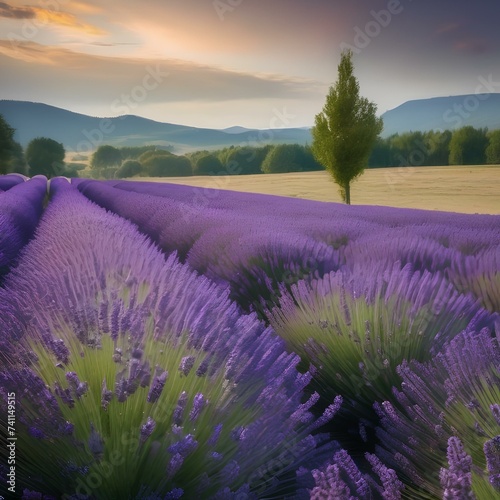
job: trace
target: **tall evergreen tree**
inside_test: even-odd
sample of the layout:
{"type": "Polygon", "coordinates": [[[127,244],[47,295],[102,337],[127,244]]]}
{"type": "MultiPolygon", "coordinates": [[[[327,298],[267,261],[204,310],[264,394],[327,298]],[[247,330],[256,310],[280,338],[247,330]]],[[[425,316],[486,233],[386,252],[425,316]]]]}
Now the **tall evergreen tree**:
{"type": "Polygon", "coordinates": [[[315,118],[315,125],[312,130],[313,141],[312,150],[315,157],[331,174],[338,185],[345,203],[350,204],[350,183],[363,172],[367,165],[370,154],[375,142],[383,127],[382,119],[376,116],[376,105],[360,95],[359,90],[359,83],[353,74],[352,51],[343,51],[338,69],[338,79],[334,86],[330,87],[323,110],[315,118]]]}

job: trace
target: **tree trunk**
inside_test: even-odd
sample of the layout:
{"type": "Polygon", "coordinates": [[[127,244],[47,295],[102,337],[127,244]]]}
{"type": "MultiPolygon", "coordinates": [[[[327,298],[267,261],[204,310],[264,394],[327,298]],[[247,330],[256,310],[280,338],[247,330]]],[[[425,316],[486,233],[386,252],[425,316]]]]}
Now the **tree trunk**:
{"type": "Polygon", "coordinates": [[[347,182],[344,187],[345,195],[345,203],[350,205],[351,204],[350,199],[350,184],[351,183],[347,182]]]}

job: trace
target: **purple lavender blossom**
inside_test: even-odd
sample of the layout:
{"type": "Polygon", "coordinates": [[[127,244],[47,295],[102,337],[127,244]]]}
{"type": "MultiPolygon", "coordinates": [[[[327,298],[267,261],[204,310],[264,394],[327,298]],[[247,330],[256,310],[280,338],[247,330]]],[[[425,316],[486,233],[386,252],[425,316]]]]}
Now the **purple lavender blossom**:
{"type": "Polygon", "coordinates": [[[183,464],[184,460],[183,456],[178,453],[177,453],[172,456],[167,466],[166,471],[167,478],[173,478],[178,471],[179,471],[183,464]]]}
{"type": "Polygon", "coordinates": [[[107,389],[106,379],[104,378],[102,383],[101,394],[101,405],[104,410],[106,410],[113,397],[113,392],[107,389]]]}
{"type": "Polygon", "coordinates": [[[168,376],[168,372],[166,370],[162,370],[159,366],[157,366],[150,388],[147,398],[148,403],[153,403],[157,401],[161,394],[165,385],[168,376]]]}
{"type": "Polygon", "coordinates": [[[317,369],[315,376],[315,389],[325,397],[342,394],[354,414],[373,421],[372,405],[374,399],[381,400],[391,398],[391,387],[399,383],[396,367],[405,360],[425,361],[436,355],[449,340],[466,328],[475,329],[494,325],[495,316],[480,308],[472,297],[459,294],[441,272],[415,271],[409,263],[401,269],[401,263],[397,262],[386,268],[384,263],[370,266],[360,263],[350,265],[310,282],[303,280],[292,286],[290,292],[283,288],[279,306],[268,312],[271,325],[287,342],[289,349],[299,353],[304,363],[311,362],[317,369]]]}
{"type": "Polygon", "coordinates": [[[310,499],[314,500],[352,499],[356,498],[349,493],[351,493],[348,485],[344,481],[341,476],[341,468],[336,464],[329,464],[324,471],[318,470],[314,470],[313,473],[316,485],[310,492],[310,499]]]}
{"type": "Polygon", "coordinates": [[[440,479],[443,490],[443,499],[470,498],[474,498],[472,491],[472,476],[471,472],[472,460],[470,456],[466,453],[460,440],[454,436],[448,439],[448,447],[447,454],[449,469],[442,468],[440,474],[440,479]]]}
{"type": "Polygon", "coordinates": [[[400,500],[404,489],[404,484],[399,480],[395,471],[389,468],[379,460],[379,458],[375,454],[366,453],[365,456],[372,468],[373,472],[375,472],[381,481],[381,487],[378,488],[380,493],[385,500],[400,500]]]}
{"type": "Polygon", "coordinates": [[[500,491],[500,436],[495,436],[494,438],[484,443],[484,448],[483,448],[486,459],[486,464],[490,483],[496,491],[500,491]]]}
{"type": "Polygon", "coordinates": [[[193,435],[189,434],[168,448],[168,452],[175,456],[175,455],[179,455],[184,458],[185,458],[191,453],[198,447],[198,443],[195,439],[193,435]]]}
{"type": "Polygon", "coordinates": [[[193,422],[195,422],[198,418],[200,414],[205,407],[210,402],[200,393],[199,393],[195,395],[193,402],[192,408],[189,415],[189,420],[193,422]]]}
{"type": "Polygon", "coordinates": [[[176,407],[174,410],[173,417],[173,423],[180,426],[182,424],[184,417],[184,413],[187,403],[188,399],[188,395],[184,390],[180,395],[178,399],[176,407]]]}
{"type": "Polygon", "coordinates": [[[6,274],[14,263],[23,247],[32,237],[41,215],[43,202],[46,191],[47,181],[45,177],[38,177],[25,182],[18,183],[0,196],[0,279],[6,274]]]}
{"type": "Polygon", "coordinates": [[[500,404],[492,404],[491,406],[490,404],[490,409],[497,424],[500,426],[500,404]]]}
{"type": "Polygon", "coordinates": [[[183,357],[179,366],[179,371],[185,376],[187,376],[194,365],[195,361],[195,357],[193,356],[185,356],[187,357],[183,357]]]}
{"type": "MultiPolygon", "coordinates": [[[[496,390],[500,365],[500,354],[498,341],[487,328],[479,332],[465,331],[450,341],[431,363],[421,364],[415,362],[402,364],[397,370],[402,378],[401,391],[394,389],[395,405],[388,403],[374,405],[381,420],[381,427],[376,432],[383,447],[377,448],[377,455],[396,470],[401,472],[415,484],[407,483],[408,490],[416,485],[434,495],[447,495],[454,498],[455,492],[470,492],[475,487],[471,477],[475,470],[480,470],[488,460],[489,447],[485,445],[485,436],[498,426],[495,416],[496,390]],[[445,467],[444,449],[447,449],[448,468],[445,467]],[[437,474],[440,470],[441,481],[437,483],[437,474]]],[[[490,455],[494,475],[494,455],[490,455]]]]}
{"type": "Polygon", "coordinates": [[[104,448],[104,442],[101,435],[96,431],[92,423],[91,422],[90,429],[91,429],[87,444],[90,451],[94,456],[99,457],[103,454],[104,448]]]}
{"type": "Polygon", "coordinates": [[[223,426],[222,424],[217,424],[214,428],[214,429],[208,441],[208,445],[215,446],[221,434],[223,426]]]}
{"type": "MultiPolygon", "coordinates": [[[[494,312],[500,312],[500,244],[498,243],[494,244],[490,243],[472,254],[463,256],[454,260],[449,273],[451,280],[458,289],[472,293],[481,303],[488,310],[494,312]]],[[[494,237],[498,238],[498,229],[494,237]]]]}
{"type": "Polygon", "coordinates": [[[147,440],[154,430],[156,426],[156,422],[150,417],[148,417],[147,422],[141,426],[140,437],[141,443],[143,443],[147,440]]]}

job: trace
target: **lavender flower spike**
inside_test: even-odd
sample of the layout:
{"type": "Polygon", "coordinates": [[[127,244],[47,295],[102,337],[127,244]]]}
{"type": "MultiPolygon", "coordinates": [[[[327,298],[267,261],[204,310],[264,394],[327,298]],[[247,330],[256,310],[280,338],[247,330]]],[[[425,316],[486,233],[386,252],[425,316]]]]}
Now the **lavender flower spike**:
{"type": "Polygon", "coordinates": [[[168,372],[163,370],[157,366],[156,370],[155,375],[151,384],[151,387],[146,400],[150,403],[156,402],[160,396],[168,376],[168,372]]]}
{"type": "Polygon", "coordinates": [[[449,469],[441,468],[440,479],[443,490],[443,499],[455,499],[459,498],[463,499],[470,498],[474,498],[472,491],[472,475],[471,471],[472,461],[471,457],[465,452],[461,441],[456,437],[451,437],[448,441],[448,447],[447,454],[449,469]]]}
{"type": "Polygon", "coordinates": [[[492,439],[488,441],[484,444],[484,452],[486,459],[487,468],[489,475],[489,481],[491,485],[495,488],[495,490],[500,492],[500,436],[497,436],[492,439]]]}
{"type": "Polygon", "coordinates": [[[148,417],[147,421],[142,427],[141,425],[140,437],[141,443],[144,443],[152,433],[154,430],[156,426],[156,422],[150,417],[148,417]]]}

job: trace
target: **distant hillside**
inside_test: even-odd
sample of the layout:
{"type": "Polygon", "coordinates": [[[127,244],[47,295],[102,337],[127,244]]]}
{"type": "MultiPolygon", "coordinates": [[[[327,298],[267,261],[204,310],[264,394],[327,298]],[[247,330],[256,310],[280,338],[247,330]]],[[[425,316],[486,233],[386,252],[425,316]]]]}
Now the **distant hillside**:
{"type": "Polygon", "coordinates": [[[201,149],[215,149],[233,145],[247,144],[255,146],[270,143],[294,143],[305,144],[311,142],[310,130],[298,128],[271,129],[264,131],[244,129],[243,127],[232,127],[226,131],[185,126],[168,123],[162,123],[132,115],[128,115],[114,118],[104,118],[92,117],[44,104],[21,101],[0,100],[0,113],[16,131],[15,139],[25,147],[33,138],[41,136],[49,137],[63,144],[67,152],[76,151],[83,153],[96,149],[99,145],[106,144],[117,146],[137,146],[144,145],[173,146],[173,153],[181,153],[201,149]]]}
{"type": "Polygon", "coordinates": [[[490,130],[500,129],[500,94],[496,94],[465,95],[446,97],[440,97],[409,101],[383,114],[384,126],[382,136],[386,137],[396,133],[401,133],[411,131],[424,131],[442,129],[452,130],[468,125],[478,128],[486,127],[490,130]]]}
{"type": "MultiPolygon", "coordinates": [[[[0,100],[0,113],[16,131],[15,139],[25,147],[31,139],[41,136],[49,137],[64,144],[66,151],[86,153],[105,143],[117,146],[137,146],[144,145],[173,146],[173,152],[178,154],[201,149],[217,149],[232,145],[262,145],[270,143],[296,143],[304,145],[312,142],[310,128],[285,128],[265,130],[253,130],[235,126],[222,130],[199,128],[160,122],[131,115],[112,118],[92,117],[44,104],[21,101],[0,100]]],[[[454,129],[466,125],[477,127],[486,127],[491,130],[500,128],[500,94],[484,94],[434,98],[409,101],[383,114],[384,126],[382,136],[386,137],[396,133],[442,129],[454,129]]]]}

